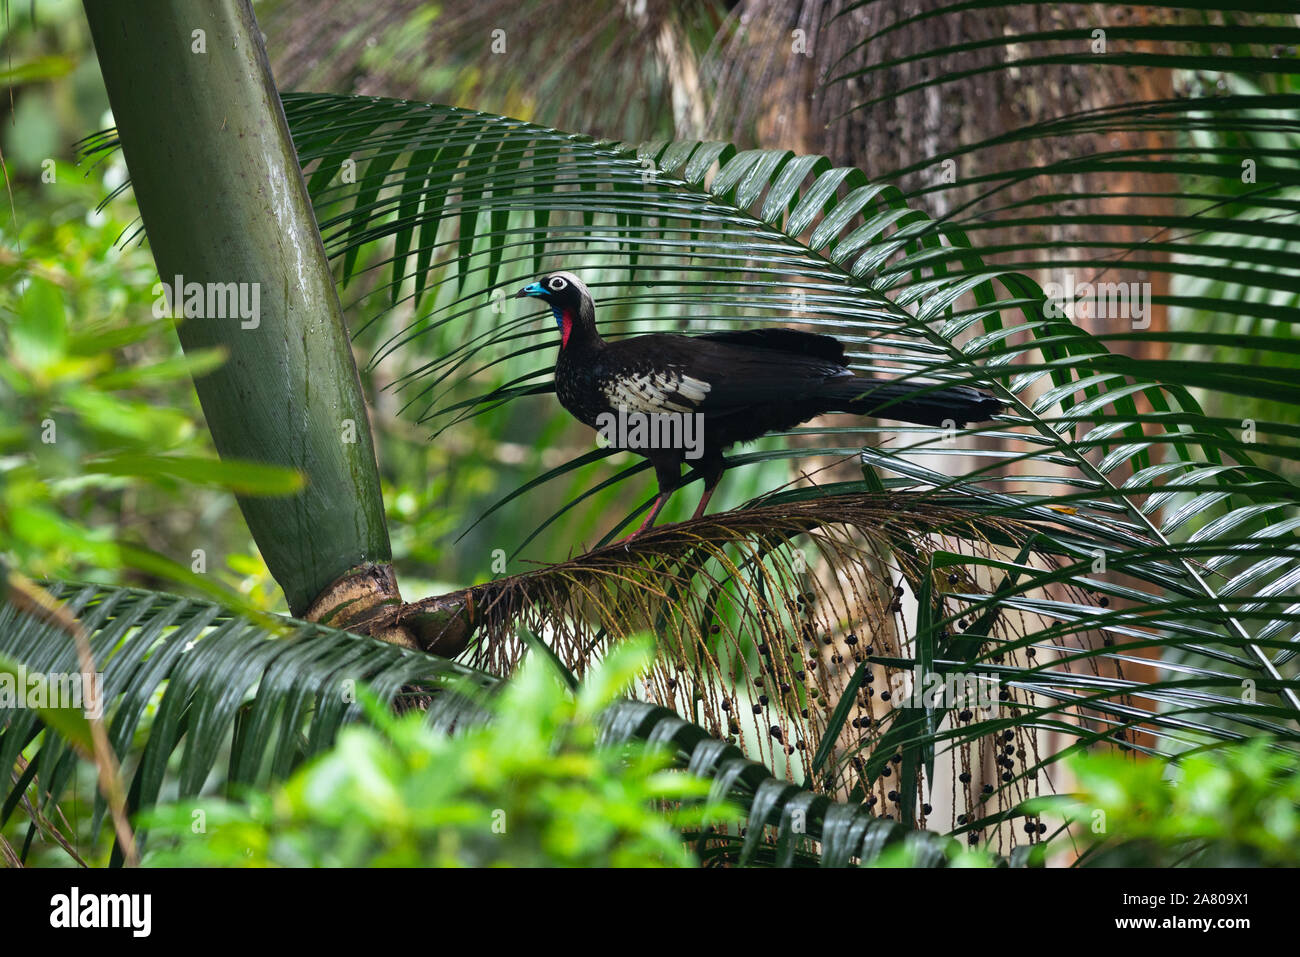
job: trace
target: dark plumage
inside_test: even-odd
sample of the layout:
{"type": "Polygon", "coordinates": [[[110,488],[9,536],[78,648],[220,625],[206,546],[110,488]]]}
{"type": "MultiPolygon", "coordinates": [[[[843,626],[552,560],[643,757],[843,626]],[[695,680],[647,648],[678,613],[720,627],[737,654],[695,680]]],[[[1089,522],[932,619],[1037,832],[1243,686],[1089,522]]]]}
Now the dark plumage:
{"type": "Polygon", "coordinates": [[[648,459],[655,469],[660,492],[649,515],[633,537],[652,524],[671,493],[681,482],[681,464],[693,464],[705,478],[705,490],[694,516],[701,516],[725,468],[722,451],[733,444],[792,427],[824,413],[841,412],[876,416],[930,426],[985,421],[1003,408],[998,399],[968,387],[895,382],[856,376],[848,369],[842,344],[832,337],[786,329],[751,329],[696,336],[656,334],[606,342],[595,328],[594,303],[586,286],[570,272],[546,274],[515,295],[545,300],[553,312],[562,340],[555,371],[556,393],[562,405],[579,420],[596,429],[609,422],[599,417],[620,413],[698,413],[702,418],[702,456],[690,461],[685,448],[627,447],[648,459]]]}

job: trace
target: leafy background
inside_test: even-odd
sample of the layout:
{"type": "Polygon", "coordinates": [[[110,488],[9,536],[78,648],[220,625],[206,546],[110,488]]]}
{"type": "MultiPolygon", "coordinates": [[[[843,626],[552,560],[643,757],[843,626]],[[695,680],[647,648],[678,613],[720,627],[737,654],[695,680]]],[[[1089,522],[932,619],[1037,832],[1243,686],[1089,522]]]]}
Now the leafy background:
{"type": "MultiPolygon", "coordinates": [[[[1045,538],[1016,537],[1000,555],[973,553],[968,539],[928,544],[912,556],[891,666],[958,653],[963,624],[990,641],[975,654],[1053,702],[1006,727],[926,728],[977,774],[993,771],[991,736],[1011,731],[1019,748],[1043,739],[1054,758],[1134,724],[1124,746],[1169,752],[1265,730],[1294,741],[1294,708],[1260,662],[1293,674],[1295,444],[1293,366],[1295,163],[1295,20],[1263,3],[1233,14],[1203,7],[923,6],[903,16],[890,4],[655,4],[593,18],[572,4],[480,5],[463,14],[419,4],[297,4],[259,6],[283,89],[344,89],[472,108],[287,95],[286,103],[329,251],[335,256],[373,414],[397,566],[409,595],[492,581],[498,548],[512,573],[592,547],[649,494],[650,480],[632,459],[602,456],[544,393],[554,336],[547,317],[492,305],[530,273],[576,261],[595,282],[604,327],[620,333],[773,321],[832,331],[849,342],[858,370],[973,379],[1015,400],[1010,419],[949,444],[930,431],[832,420],[745,448],[714,501],[719,511],[784,486],[871,495],[993,467],[947,489],[980,515],[1020,519],[1045,538]],[[1051,322],[1036,308],[1037,286],[1069,268],[1086,278],[1152,282],[1157,310],[1147,330],[1086,316],[1051,322]],[[814,56],[791,55],[792,30],[812,38],[814,56]],[[1258,681],[1262,703],[1241,700],[1242,677],[1258,681]],[[1092,695],[1084,727],[1061,718],[1092,695]],[[500,26],[511,55],[491,51],[491,30],[500,26]],[[357,161],[357,183],[339,179],[342,158],[357,161]],[[1098,23],[1107,29],[1107,51],[1092,48],[1098,23]]],[[[17,367],[4,384],[23,427],[6,437],[16,451],[52,405],[76,409],[86,435],[36,459],[6,458],[6,559],[35,574],[215,593],[244,607],[284,610],[228,495],[157,471],[158,434],[174,455],[211,456],[180,356],[165,328],[141,326],[152,278],[149,256],[135,241],[129,192],[93,207],[125,182],[120,157],[108,151],[73,169],[70,142],[110,123],[76,5],[47,4],[34,27],[15,9],[4,34],[20,67],[3,144],[16,198],[5,236],[6,269],[33,277],[3,303],[17,367]],[[185,575],[195,541],[218,558],[209,577],[185,575]],[[55,184],[39,181],[42,159],[61,161],[55,184]],[[86,468],[108,455],[113,471],[86,468]]],[[[925,735],[897,720],[893,739],[840,740],[842,796],[854,797],[854,755],[873,781],[894,747],[923,762],[925,735]]],[[[888,541],[864,565],[886,600],[907,553],[888,541]]],[[[854,697],[856,667],[836,668],[825,686],[834,702],[854,697]]],[[[761,671],[759,642],[750,641],[720,670],[761,671]]],[[[943,827],[965,833],[976,793],[952,804],[943,827]]],[[[816,731],[832,740],[854,718],[833,708],[816,731]]],[[[682,713],[692,710],[663,672],[658,697],[682,713]]],[[[727,736],[718,699],[696,719],[727,736]]],[[[793,673],[808,651],[767,667],[793,673]]],[[[686,517],[686,500],[671,503],[665,521],[686,517]]]]}

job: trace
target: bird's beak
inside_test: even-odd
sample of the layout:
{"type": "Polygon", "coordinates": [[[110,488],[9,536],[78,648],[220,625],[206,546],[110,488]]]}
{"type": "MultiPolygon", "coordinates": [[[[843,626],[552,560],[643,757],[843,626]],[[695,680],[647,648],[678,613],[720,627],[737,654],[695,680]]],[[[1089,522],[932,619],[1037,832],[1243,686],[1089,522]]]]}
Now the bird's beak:
{"type": "Polygon", "coordinates": [[[539,297],[545,294],[541,283],[535,282],[517,291],[513,298],[539,297]]]}

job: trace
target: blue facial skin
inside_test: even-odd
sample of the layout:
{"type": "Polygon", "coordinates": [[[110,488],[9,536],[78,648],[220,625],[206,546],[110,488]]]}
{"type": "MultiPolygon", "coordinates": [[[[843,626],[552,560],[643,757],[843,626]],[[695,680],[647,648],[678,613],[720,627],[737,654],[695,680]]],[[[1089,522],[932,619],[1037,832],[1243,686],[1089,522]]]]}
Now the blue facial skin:
{"type": "MultiPolygon", "coordinates": [[[[545,295],[545,291],[540,283],[534,282],[520,291],[522,295],[534,297],[541,297],[545,295]]],[[[558,328],[563,329],[563,319],[561,311],[552,304],[551,309],[558,328]]]]}

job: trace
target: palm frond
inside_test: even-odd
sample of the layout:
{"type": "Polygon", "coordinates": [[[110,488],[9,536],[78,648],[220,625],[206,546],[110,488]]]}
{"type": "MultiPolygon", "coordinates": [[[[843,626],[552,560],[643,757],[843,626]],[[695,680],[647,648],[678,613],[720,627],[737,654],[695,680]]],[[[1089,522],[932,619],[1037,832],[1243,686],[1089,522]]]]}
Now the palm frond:
{"type": "Polygon", "coordinates": [[[700,833],[696,849],[705,865],[760,863],[781,868],[810,863],[829,868],[873,864],[889,849],[906,848],[909,867],[945,867],[961,847],[954,839],[932,831],[910,829],[886,817],[871,814],[865,807],[831,801],[824,794],[803,790],[771,775],[766,767],[744,757],[739,749],[720,741],[672,711],[647,702],[629,701],[616,704],[604,714],[607,740],[618,742],[639,738],[674,750],[680,764],[694,773],[713,779],[712,799],[728,798],[750,810],[745,826],[738,834],[700,833]]]}
{"type": "MultiPolygon", "coordinates": [[[[1002,393],[1024,431],[992,433],[1012,450],[1020,481],[1054,481],[1064,469],[1092,490],[1071,504],[1083,514],[1121,512],[1146,536],[1165,538],[1132,480],[1154,466],[1155,449],[1171,460],[1162,467],[1159,503],[1208,481],[1233,494],[1251,496],[1235,479],[1255,469],[1248,444],[1206,416],[1179,378],[1230,390],[1245,388],[1246,376],[1218,365],[1192,371],[1115,354],[1067,318],[1049,316],[1041,288],[1022,275],[983,265],[962,231],[908,207],[897,189],[868,182],[860,172],[779,151],[737,151],[723,143],[654,144],[636,151],[494,117],[435,107],[314,96],[290,98],[287,104],[304,164],[322,160],[324,131],[348,129],[349,155],[375,153],[379,169],[361,173],[355,186],[329,184],[331,167],[322,164],[311,181],[320,209],[354,196],[351,210],[321,223],[338,256],[388,236],[405,236],[409,251],[443,245],[456,273],[441,280],[461,288],[472,271],[484,270],[493,289],[504,266],[524,261],[539,269],[544,249],[557,256],[570,233],[586,248],[627,246],[627,256],[607,270],[634,280],[654,273],[656,285],[615,300],[615,306],[671,304],[690,313],[690,322],[792,319],[831,328],[847,339],[863,372],[975,381],[1002,393]],[[438,242],[437,227],[457,216],[460,237],[438,242]],[[440,160],[416,166],[410,158],[437,147],[440,160]],[[579,217],[583,225],[564,228],[558,218],[579,217]],[[1225,452],[1237,467],[1225,470],[1225,452]]],[[[507,346],[519,357],[547,347],[513,344],[532,337],[520,320],[495,325],[394,386],[402,390],[436,376],[440,394],[429,384],[407,402],[420,420],[462,416],[544,387],[507,385],[458,402],[441,402],[455,380],[482,371],[470,364],[507,346]]],[[[458,295],[390,340],[378,357],[474,310],[474,303],[458,295]]],[[[922,436],[917,445],[884,454],[890,469],[918,477],[910,460],[932,451],[936,433],[910,428],[884,432],[922,436]]],[[[1282,381],[1262,387],[1281,402],[1293,398],[1282,381]]],[[[398,288],[407,265],[395,258],[389,288],[398,288]]],[[[1258,433],[1289,432],[1288,426],[1259,422],[1258,433]]],[[[515,382],[542,380],[545,368],[535,367],[515,382]]],[[[1180,572],[1195,583],[1201,574],[1184,564],[1180,572]]],[[[1161,333],[1132,332],[1128,339],[1159,338],[1161,333]]]]}
{"type": "MultiPolygon", "coordinates": [[[[210,602],[140,589],[89,584],[52,583],[47,590],[88,634],[93,659],[102,674],[102,702],[111,748],[120,757],[137,757],[128,773],[128,807],[131,812],[157,803],[167,779],[181,798],[197,796],[215,773],[225,793],[285,776],[298,762],[328,746],[341,723],[359,716],[354,689],[363,682],[385,701],[394,699],[403,688],[427,692],[455,680],[492,684],[494,680],[453,662],[320,625],[275,618],[253,621],[210,602]]],[[[0,820],[7,820],[29,787],[35,784],[38,808],[61,797],[79,760],[60,735],[45,734],[36,710],[14,709],[0,728],[0,764],[8,769],[33,746],[24,773],[5,788],[0,820]]],[[[44,675],[81,675],[73,638],[56,622],[28,614],[7,600],[0,607],[0,655],[44,675]]],[[[101,798],[95,809],[95,832],[105,810],[101,798]]],[[[453,721],[456,710],[435,711],[440,720],[453,721]]]]}
{"type": "MultiPolygon", "coordinates": [[[[955,829],[1006,823],[1038,774],[1072,749],[1100,742],[1170,752],[1267,730],[1293,745],[1300,706],[1293,666],[1300,558],[1288,539],[1297,524],[1295,481],[1258,465],[1256,454],[1294,461],[1294,425],[1206,416],[1192,387],[1269,401],[1292,410],[1298,398],[1287,373],[1214,361],[1192,366],[1145,357],[1172,341],[1213,344],[1216,333],[1153,328],[1091,334],[1070,314],[1051,311],[1042,288],[1018,271],[1029,243],[974,249],[967,233],[979,221],[931,217],[900,190],[820,157],[694,142],[624,146],[449,107],[295,94],[285,103],[326,242],[346,281],[365,285],[358,309],[395,311],[371,363],[424,349],[420,362],[392,383],[410,416],[440,429],[549,388],[550,323],[533,316],[476,323],[504,288],[550,264],[581,258],[613,279],[596,287],[607,330],[631,331],[644,310],[698,332],[737,321],[798,323],[839,335],[862,373],[977,383],[998,393],[1011,411],[992,426],[958,434],[921,428],[825,427],[792,432],[840,442],[735,456],[733,464],[815,455],[861,455],[864,481],[781,493],[738,513],[661,531],[620,555],[608,551],[466,592],[466,604],[486,609],[477,653],[504,669],[513,659],[508,626],[527,622],[577,668],[621,622],[654,625],[668,650],[652,695],[722,727],[726,694],[762,697],[756,677],[790,687],[751,708],[778,707],[783,717],[736,739],[747,751],[791,761],[775,771],[861,799],[894,793],[904,822],[924,818],[922,780],[933,789],[935,752],[945,750],[964,776],[955,829]],[[887,681],[916,667],[943,672],[976,667],[999,683],[1014,716],[976,721],[955,710],[916,705],[873,716],[867,676],[887,681]],[[802,750],[786,731],[804,650],[801,614],[810,615],[838,669],[806,690],[835,703],[810,721],[802,750]],[[908,508],[907,489],[925,499],[905,534],[881,535],[881,510],[908,508]],[[837,576],[799,610],[805,573],[837,576]],[[732,618],[724,642],[708,646],[719,603],[732,618]],[[906,614],[880,586],[896,588],[892,568],[911,591],[906,614]],[[1062,735],[1069,743],[1039,754],[1042,735],[1062,735]],[[851,667],[850,637],[873,648],[851,667]],[[959,535],[944,507],[980,532],[959,535]],[[338,177],[344,158],[356,162],[355,183],[338,177]],[[685,665],[706,668],[690,685],[678,674],[685,665]],[[795,550],[811,543],[814,560],[799,567],[795,550]],[[1107,341],[1124,342],[1134,355],[1110,352],[1107,341]]],[[[1142,268],[1285,291],[1295,285],[1275,250],[1262,248],[1242,257],[1178,236],[1110,242],[1111,251],[1160,253],[1142,268]]],[[[1083,125],[1191,116],[1174,103],[1133,117],[1090,116],[1083,125]]],[[[1291,226],[1235,224],[1235,235],[1287,242],[1291,226]]],[[[1168,163],[1154,155],[1094,163],[1096,169],[1168,163]]],[[[1274,319],[1287,315],[1274,302],[1227,306],[1274,319]]],[[[1058,262],[1104,268],[1111,258],[1064,256],[1058,262]]],[[[1166,231],[1205,226],[1199,218],[1155,223],[1166,231]]]]}
{"type": "Polygon", "coordinates": [[[630,545],[608,546],[559,564],[480,585],[453,596],[477,628],[473,662],[495,673],[508,673],[529,647],[515,635],[536,633],[565,666],[579,674],[611,643],[645,630],[654,634],[662,657],[644,685],[644,697],[698,723],[706,733],[739,747],[789,781],[851,803],[863,803],[906,825],[935,823],[917,772],[933,787],[936,757],[943,755],[959,788],[942,828],[971,833],[1018,818],[1019,804],[1040,792],[1041,775],[1075,750],[1098,744],[1170,753],[1267,731],[1292,747],[1300,744],[1290,701],[1300,682],[1263,676],[1253,646],[1284,653],[1290,645],[1266,632],[1297,621],[1290,597],[1208,598],[1187,581],[1170,594],[1128,585],[1178,579],[1179,563],[1227,551],[1247,551],[1265,560],[1297,557],[1295,548],[1232,538],[1207,549],[1144,539],[1119,519],[1097,521],[1008,494],[993,502],[950,492],[841,488],[793,491],[741,510],[652,530],[630,545]],[[963,685],[968,699],[925,700],[920,678],[931,675],[963,685]],[[1111,557],[1110,582],[1093,574],[1094,547],[1111,557]],[[1223,632],[1230,618],[1262,637],[1243,641],[1223,632]],[[1145,656],[1156,647],[1186,660],[1152,661],[1145,656]],[[1056,749],[1040,745],[1045,733],[1069,742],[1056,749]]]}
{"type": "MultiPolygon", "coordinates": [[[[54,582],[48,587],[60,610],[84,627],[103,675],[103,703],[112,749],[131,764],[129,795],[132,814],[163,800],[184,800],[216,788],[227,795],[285,777],[304,760],[329,746],[343,723],[362,717],[355,690],[362,682],[383,700],[415,694],[425,699],[429,721],[452,733],[459,724],[486,719],[486,714],[460,686],[466,680],[487,693],[496,689],[498,679],[467,667],[357,635],[278,617],[252,621],[205,602],[139,589],[54,582]]],[[[741,840],[723,831],[699,836],[700,850],[710,859],[744,863],[767,855],[778,865],[818,859],[824,867],[871,862],[887,847],[906,844],[920,867],[945,864],[954,847],[939,834],[914,830],[778,782],[768,770],[674,713],[646,702],[622,701],[602,715],[607,740],[616,743],[637,738],[672,749],[676,765],[713,781],[715,794],[749,811],[748,835],[741,840]]],[[[46,814],[69,787],[78,757],[61,734],[47,732],[37,710],[13,709],[0,727],[0,758],[18,769],[5,792],[0,822],[21,806],[50,839],[63,838],[57,828],[43,826],[46,814]]],[[[33,672],[55,675],[80,673],[75,648],[64,627],[7,602],[0,606],[0,656],[21,662],[33,672]]],[[[95,809],[94,832],[105,811],[101,801],[95,809]]]]}

